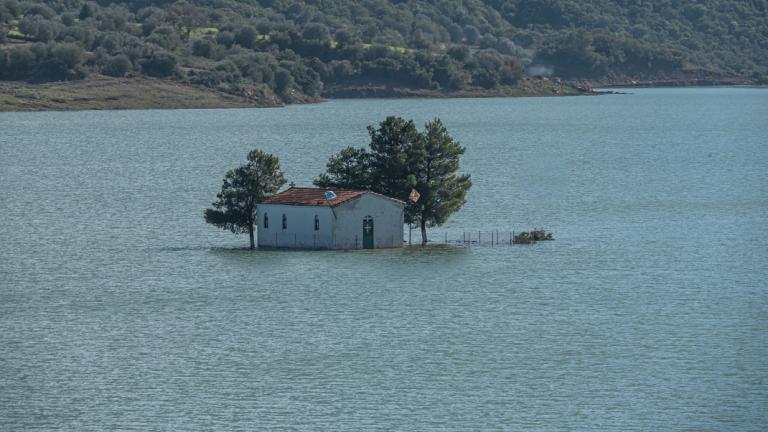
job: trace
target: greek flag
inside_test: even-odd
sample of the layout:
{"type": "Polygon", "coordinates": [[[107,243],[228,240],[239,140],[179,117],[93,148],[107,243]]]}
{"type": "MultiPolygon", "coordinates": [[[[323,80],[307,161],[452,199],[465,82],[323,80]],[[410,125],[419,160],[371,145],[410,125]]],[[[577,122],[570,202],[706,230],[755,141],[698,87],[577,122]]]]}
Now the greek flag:
{"type": "Polygon", "coordinates": [[[331,191],[325,191],[324,194],[324,196],[327,201],[331,201],[336,199],[337,197],[335,193],[331,191]]]}

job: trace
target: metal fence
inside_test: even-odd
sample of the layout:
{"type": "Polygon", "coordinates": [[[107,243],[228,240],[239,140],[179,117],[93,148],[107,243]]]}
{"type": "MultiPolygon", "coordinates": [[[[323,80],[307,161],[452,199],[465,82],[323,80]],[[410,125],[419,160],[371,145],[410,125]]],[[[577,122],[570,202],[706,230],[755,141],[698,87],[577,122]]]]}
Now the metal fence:
{"type": "MultiPolygon", "coordinates": [[[[531,239],[526,241],[519,236],[523,231],[507,231],[503,230],[481,231],[471,231],[451,232],[447,231],[431,233],[428,237],[428,244],[443,244],[467,247],[498,247],[522,244],[532,244],[536,242],[531,239]]],[[[413,245],[417,245],[421,244],[421,233],[415,230],[411,233],[410,242],[406,231],[406,242],[413,245]]]]}

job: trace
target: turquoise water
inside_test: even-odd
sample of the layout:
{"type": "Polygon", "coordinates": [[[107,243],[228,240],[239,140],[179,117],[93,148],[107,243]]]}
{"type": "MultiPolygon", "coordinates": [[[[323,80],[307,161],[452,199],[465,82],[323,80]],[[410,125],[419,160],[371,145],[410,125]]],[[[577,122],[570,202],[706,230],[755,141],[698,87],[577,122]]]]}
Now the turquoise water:
{"type": "Polygon", "coordinates": [[[279,109],[29,113],[0,114],[0,430],[597,430],[762,431],[768,418],[768,90],[739,88],[632,90],[632,95],[568,98],[421,100],[345,100],[279,109]],[[242,163],[248,150],[256,147],[278,154],[288,178],[303,186],[324,168],[326,158],[346,145],[367,145],[366,126],[392,114],[413,118],[420,124],[438,115],[467,149],[462,165],[475,181],[466,206],[444,227],[429,231],[435,239],[469,230],[548,228],[558,239],[533,246],[465,248],[438,247],[366,252],[252,252],[241,249],[248,240],[205,225],[201,212],[214,198],[225,170],[242,163]]]}

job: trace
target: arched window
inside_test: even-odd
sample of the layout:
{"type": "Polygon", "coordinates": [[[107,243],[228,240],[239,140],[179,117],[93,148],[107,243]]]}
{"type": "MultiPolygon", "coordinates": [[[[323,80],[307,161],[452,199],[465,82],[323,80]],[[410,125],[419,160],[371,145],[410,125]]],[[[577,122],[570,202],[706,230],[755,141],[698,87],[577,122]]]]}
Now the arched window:
{"type": "Polygon", "coordinates": [[[264,214],[263,222],[263,226],[266,230],[269,226],[269,218],[267,213],[264,214]]]}
{"type": "Polygon", "coordinates": [[[283,230],[287,229],[287,217],[284,213],[282,216],[282,228],[283,230]]]}
{"type": "Polygon", "coordinates": [[[314,229],[315,231],[319,231],[320,223],[319,217],[320,216],[316,215],[314,217],[314,229]]]}

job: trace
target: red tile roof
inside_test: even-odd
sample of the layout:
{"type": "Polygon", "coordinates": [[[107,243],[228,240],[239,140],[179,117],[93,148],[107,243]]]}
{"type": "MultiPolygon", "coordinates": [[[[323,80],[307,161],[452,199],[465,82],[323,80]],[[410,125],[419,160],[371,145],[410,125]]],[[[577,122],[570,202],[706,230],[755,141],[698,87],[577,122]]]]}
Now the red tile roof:
{"type": "Polygon", "coordinates": [[[327,207],[336,206],[344,202],[362,195],[366,193],[365,191],[330,189],[312,188],[292,187],[284,191],[274,195],[264,200],[261,204],[275,204],[290,205],[313,206],[325,206],[327,207]],[[325,198],[324,193],[328,190],[332,190],[335,194],[337,198],[328,202],[325,198]]]}

